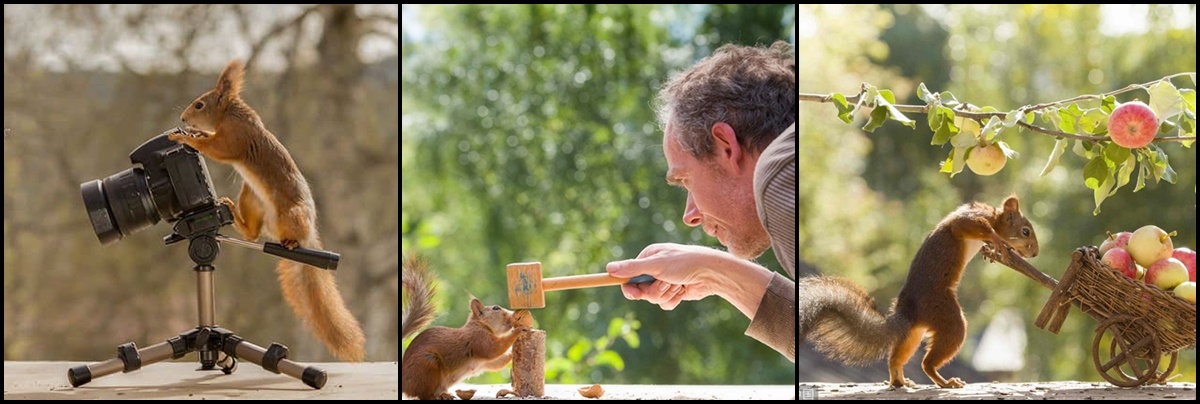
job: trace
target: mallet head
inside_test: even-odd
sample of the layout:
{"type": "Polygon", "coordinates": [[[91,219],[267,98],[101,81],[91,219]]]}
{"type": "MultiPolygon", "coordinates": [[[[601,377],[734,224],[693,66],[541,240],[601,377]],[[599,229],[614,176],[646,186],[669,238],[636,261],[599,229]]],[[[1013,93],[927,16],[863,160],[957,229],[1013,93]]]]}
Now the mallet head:
{"type": "Polygon", "coordinates": [[[531,263],[515,263],[507,265],[507,284],[510,303],[509,309],[518,309],[541,308],[545,307],[541,263],[536,261],[531,263]]]}

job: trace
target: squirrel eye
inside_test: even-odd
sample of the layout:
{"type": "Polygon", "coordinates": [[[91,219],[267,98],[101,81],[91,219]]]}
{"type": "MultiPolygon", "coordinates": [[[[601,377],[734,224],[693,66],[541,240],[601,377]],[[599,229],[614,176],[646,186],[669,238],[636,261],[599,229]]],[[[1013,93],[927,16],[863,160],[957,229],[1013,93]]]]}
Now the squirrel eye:
{"type": "Polygon", "coordinates": [[[199,101],[194,104],[195,109],[200,110],[204,107],[204,103],[199,101]]]}
{"type": "Polygon", "coordinates": [[[497,304],[497,306],[493,306],[492,309],[492,310],[496,311],[494,310],[500,310],[500,308],[497,304]]]}
{"type": "Polygon", "coordinates": [[[1023,228],[1022,231],[1023,236],[1028,237],[1030,236],[1030,230],[1027,226],[1026,228],[1023,228]]]}

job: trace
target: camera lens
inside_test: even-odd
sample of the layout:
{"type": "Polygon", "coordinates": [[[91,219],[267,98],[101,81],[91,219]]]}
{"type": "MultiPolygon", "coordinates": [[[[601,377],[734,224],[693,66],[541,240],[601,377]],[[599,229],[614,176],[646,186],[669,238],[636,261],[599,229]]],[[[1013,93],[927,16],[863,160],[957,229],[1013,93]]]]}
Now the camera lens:
{"type": "Polygon", "coordinates": [[[160,218],[155,208],[146,177],[141,168],[130,168],[101,180],[95,180],[81,184],[81,192],[88,215],[94,230],[102,244],[109,244],[135,232],[158,222],[160,218]]]}

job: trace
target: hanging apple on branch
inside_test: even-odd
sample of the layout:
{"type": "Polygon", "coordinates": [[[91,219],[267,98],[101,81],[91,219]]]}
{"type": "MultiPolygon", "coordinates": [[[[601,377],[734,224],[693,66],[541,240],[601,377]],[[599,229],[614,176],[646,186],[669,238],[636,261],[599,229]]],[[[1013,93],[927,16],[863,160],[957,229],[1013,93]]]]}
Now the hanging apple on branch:
{"type": "Polygon", "coordinates": [[[1174,184],[1176,174],[1160,144],[1175,142],[1189,148],[1196,139],[1195,89],[1175,87],[1170,80],[1187,75],[1195,86],[1195,71],[1175,74],[1145,84],[1134,84],[1107,93],[1082,95],[1065,100],[1025,106],[1009,111],[1001,111],[989,106],[978,107],[958,101],[950,92],[931,93],[923,83],[918,86],[917,95],[926,105],[897,105],[893,92],[864,83],[857,94],[848,97],[842,94],[799,94],[800,101],[833,103],[841,120],[849,124],[858,110],[868,111],[869,119],[862,129],[870,133],[890,119],[914,129],[917,121],[906,117],[905,113],[926,113],[928,126],[933,131],[932,146],[950,145],[951,149],[940,170],[953,176],[968,168],[977,175],[991,175],[1002,170],[1008,160],[1020,156],[999,138],[1006,132],[1014,128],[1054,137],[1056,141],[1041,174],[1045,175],[1055,168],[1069,144],[1074,154],[1087,160],[1083,170],[1085,186],[1094,191],[1095,214],[1099,213],[1102,202],[1127,184],[1134,183],[1134,193],[1143,188],[1147,178],[1174,184]],[[1146,91],[1148,104],[1137,100],[1118,104],[1115,95],[1138,90],[1146,91]]]}

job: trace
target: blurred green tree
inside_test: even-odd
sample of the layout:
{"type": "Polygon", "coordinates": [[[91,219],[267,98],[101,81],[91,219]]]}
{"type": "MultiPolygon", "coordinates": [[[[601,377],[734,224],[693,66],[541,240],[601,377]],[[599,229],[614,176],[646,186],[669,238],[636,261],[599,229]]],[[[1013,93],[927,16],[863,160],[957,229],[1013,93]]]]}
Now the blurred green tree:
{"type": "MultiPolygon", "coordinates": [[[[546,277],[601,272],[608,261],[634,257],[648,244],[666,241],[716,246],[700,229],[684,228],[680,220],[686,195],[665,185],[661,138],[650,102],[671,71],[682,70],[707,53],[707,35],[688,35],[705,21],[751,14],[734,22],[704,25],[717,38],[733,38],[752,24],[762,44],[786,37],[783,9],[746,7],[707,13],[680,6],[616,5],[558,5],[490,6],[466,5],[420,8],[424,40],[409,38],[403,49],[403,121],[402,214],[403,250],[427,256],[441,279],[447,325],[458,326],[465,317],[465,289],[491,304],[506,304],[504,265],[521,261],[542,261],[546,277]]],[[[749,321],[717,298],[683,305],[669,313],[647,303],[626,301],[616,288],[547,293],[546,308],[533,312],[541,327],[548,330],[549,379],[556,382],[760,384],[794,381],[793,365],[769,348],[742,335],[749,321]]],[[[779,265],[769,255],[762,260],[777,271],[779,265]]]]}

